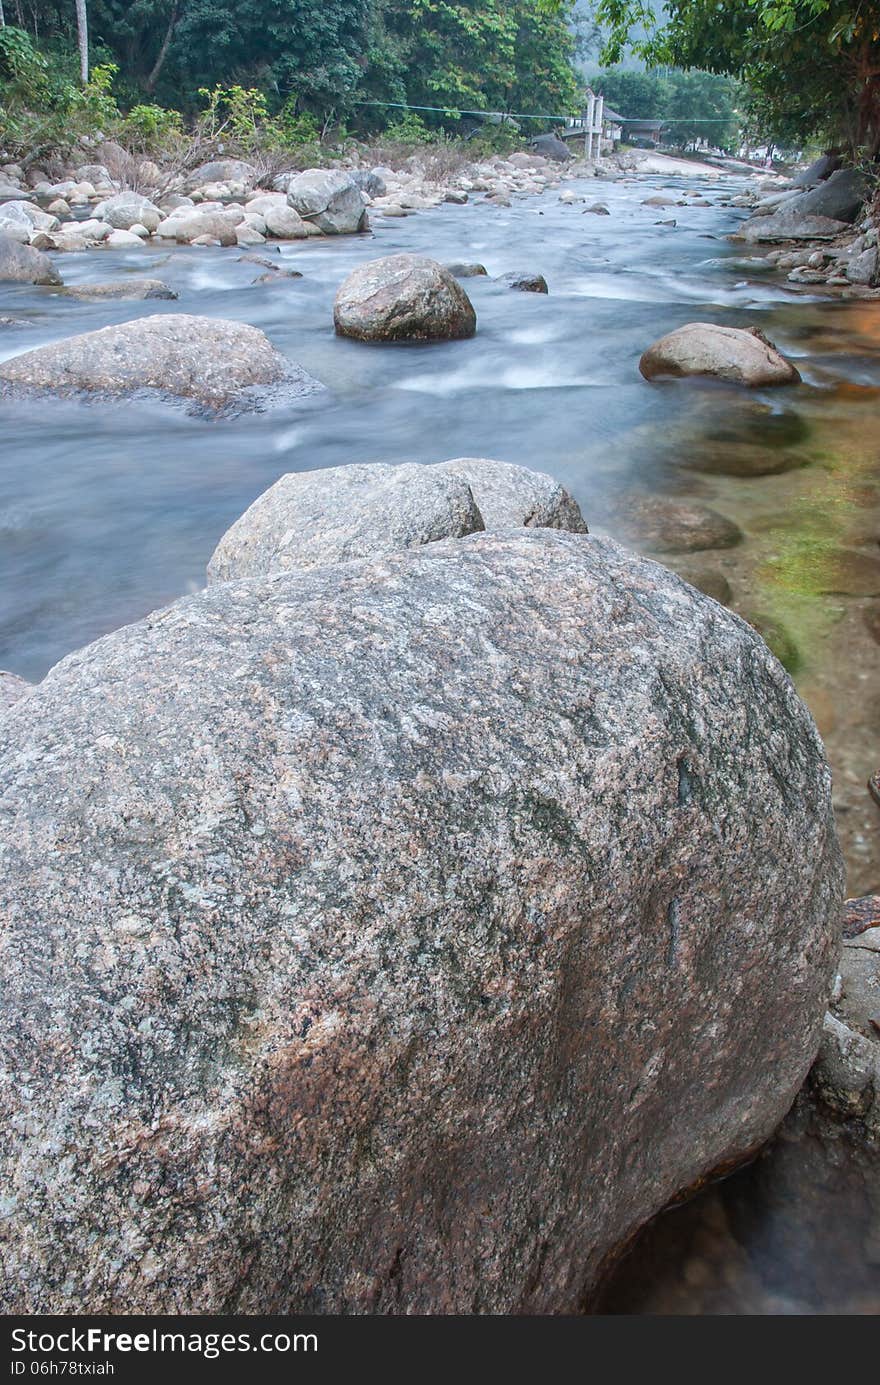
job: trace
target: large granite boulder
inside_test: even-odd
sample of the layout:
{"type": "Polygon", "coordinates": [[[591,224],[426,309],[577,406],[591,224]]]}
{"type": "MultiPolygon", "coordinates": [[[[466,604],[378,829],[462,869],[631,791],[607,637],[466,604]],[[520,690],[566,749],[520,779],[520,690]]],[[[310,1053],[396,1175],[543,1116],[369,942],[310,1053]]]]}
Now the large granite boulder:
{"type": "Polygon", "coordinates": [[[355,464],[283,476],[261,495],[222,537],[208,565],[208,582],[235,580],[378,555],[487,529],[539,526],[586,532],[588,528],[573,497],[552,477],[516,465],[487,459],[461,458],[435,464],[355,464]]]}
{"type": "Polygon", "coordinates": [[[664,570],[588,535],[525,529],[437,543],[386,557],[212,587],[66,658],[0,722],[0,976],[3,1262],[0,1305],[6,1313],[577,1313],[588,1307],[603,1264],[675,1194],[758,1148],[786,1112],[815,1054],[836,953],[842,874],[822,745],[789,680],[755,632],[664,570]]]}
{"type": "Polygon", "coordinates": [[[214,411],[254,401],[270,387],[283,387],[285,393],[309,394],[323,387],[298,366],[285,360],[260,329],[242,323],[181,314],[164,314],[139,319],[89,332],[39,347],[0,363],[0,381],[19,391],[44,391],[64,395],[83,391],[100,395],[127,396],[143,389],[192,401],[214,411]]]}
{"type": "Polygon", "coordinates": [[[742,329],[708,323],[696,322],[687,324],[665,335],[644,352],[639,363],[639,370],[646,379],[652,380],[659,377],[712,376],[750,387],[773,386],[800,382],[799,373],[756,328],[742,329]]]}
{"type": "Polygon", "coordinates": [[[354,233],[365,229],[367,222],[365,202],[360,189],[349,174],[339,170],[310,169],[298,174],[289,181],[287,188],[288,205],[304,220],[310,222],[325,234],[339,234],[354,233]]]}
{"type": "Polygon", "coordinates": [[[256,500],[222,537],[208,565],[209,583],[297,570],[392,552],[482,530],[485,526],[467,481],[433,467],[418,465],[355,464],[307,472],[286,474],[256,500]]]}
{"type": "Polygon", "coordinates": [[[367,262],[352,271],[339,287],[334,304],[334,323],[337,334],[366,341],[443,340],[469,338],[476,332],[476,315],[470,299],[455,277],[441,264],[427,257],[402,253],[367,262]]]}
{"type": "Polygon", "coordinates": [[[62,283],[61,277],[46,254],[28,245],[22,244],[6,235],[0,234],[0,282],[17,282],[30,284],[58,286],[62,283]]]}

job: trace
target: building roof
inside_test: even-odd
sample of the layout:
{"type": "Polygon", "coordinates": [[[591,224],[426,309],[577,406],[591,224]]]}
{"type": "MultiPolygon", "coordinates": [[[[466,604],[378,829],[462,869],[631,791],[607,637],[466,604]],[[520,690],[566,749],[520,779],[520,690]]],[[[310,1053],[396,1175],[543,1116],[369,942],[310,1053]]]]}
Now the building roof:
{"type": "Polygon", "coordinates": [[[621,115],[612,109],[606,104],[603,109],[604,118],[611,123],[618,124],[623,124],[627,123],[626,118],[621,115]]]}
{"type": "Polygon", "coordinates": [[[662,119],[630,118],[623,118],[622,123],[628,126],[641,128],[658,130],[662,128],[664,123],[662,119]]]}

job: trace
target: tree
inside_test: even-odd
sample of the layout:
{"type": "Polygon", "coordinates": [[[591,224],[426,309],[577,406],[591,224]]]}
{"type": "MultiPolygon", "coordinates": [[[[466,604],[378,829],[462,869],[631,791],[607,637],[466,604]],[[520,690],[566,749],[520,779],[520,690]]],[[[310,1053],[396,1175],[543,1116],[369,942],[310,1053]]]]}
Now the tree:
{"type": "Polygon", "coordinates": [[[80,61],[80,77],[83,84],[87,84],[89,77],[89,54],[88,21],[86,0],[75,0],[78,48],[80,61]]]}
{"type": "Polygon", "coordinates": [[[648,39],[631,45],[650,63],[728,74],[741,79],[753,92],[752,115],[761,115],[766,138],[823,138],[827,143],[844,145],[853,155],[877,159],[880,147],[880,0],[665,0],[666,21],[660,26],[644,0],[600,0],[597,14],[610,30],[605,55],[609,62],[617,61],[636,25],[648,26],[648,39]]]}

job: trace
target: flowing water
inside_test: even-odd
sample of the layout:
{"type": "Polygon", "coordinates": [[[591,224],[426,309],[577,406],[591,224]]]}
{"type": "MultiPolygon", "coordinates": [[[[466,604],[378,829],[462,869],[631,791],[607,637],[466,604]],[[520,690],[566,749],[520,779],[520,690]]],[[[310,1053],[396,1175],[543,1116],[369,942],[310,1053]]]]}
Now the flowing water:
{"type": "MultiPolygon", "coordinates": [[[[254,284],[261,270],[233,249],[182,247],[65,255],[60,266],[68,285],[143,274],[162,279],[179,292],[179,302],[82,302],[39,288],[4,285],[0,311],[23,325],[0,328],[0,358],[70,335],[152,313],[178,311],[248,321],[330,388],[290,407],[211,421],[164,402],[0,401],[0,665],[35,681],[65,653],[203,584],[205,565],[221,533],[280,474],[353,462],[435,460],[464,455],[502,458],[551,472],[575,494],[592,528],[617,535],[631,494],[700,501],[736,520],[745,537],[735,548],[662,560],[691,576],[730,586],[729,605],[756,622],[791,669],[824,734],[835,777],[835,802],[854,895],[880,887],[880,814],[864,788],[880,758],[880,301],[836,300],[755,271],[727,238],[741,214],[727,205],[737,180],[645,179],[568,185],[610,209],[608,217],[559,203],[555,193],[516,201],[509,209],[474,203],[377,223],[374,235],[285,244],[276,259],[304,277],[254,284]],[[365,259],[402,250],[484,263],[491,277],[512,269],[543,272],[549,296],[513,292],[488,278],[465,281],[479,317],[473,341],[427,346],[370,346],[337,339],[332,330],[332,295],[346,272],[365,259]],[[636,369],[640,353],[656,337],[693,319],[760,328],[799,366],[804,382],[795,388],[750,392],[714,382],[645,383],[636,369]],[[687,204],[658,210],[643,201],[661,189],[687,204]]],[[[748,1309],[722,1283],[712,1311],[779,1311],[759,1275],[748,1309]]],[[[646,1303],[643,1287],[620,1290],[617,1311],[646,1303]]],[[[661,1264],[676,1256],[673,1234],[661,1264]]]]}

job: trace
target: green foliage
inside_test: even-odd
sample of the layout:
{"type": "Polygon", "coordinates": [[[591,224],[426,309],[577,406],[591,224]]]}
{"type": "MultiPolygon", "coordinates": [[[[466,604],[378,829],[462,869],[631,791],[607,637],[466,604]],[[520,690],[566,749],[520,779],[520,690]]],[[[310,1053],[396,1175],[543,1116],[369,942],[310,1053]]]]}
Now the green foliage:
{"type": "Polygon", "coordinates": [[[766,139],[792,143],[817,138],[842,145],[873,160],[880,156],[880,66],[877,47],[880,40],[880,0],[665,0],[666,19],[661,26],[643,0],[600,0],[597,13],[608,34],[604,58],[614,63],[628,44],[653,65],[669,64],[727,74],[742,80],[752,92],[749,117],[752,128],[766,139]],[[630,43],[630,35],[636,26],[643,26],[648,36],[630,43]]]}
{"type": "Polygon", "coordinates": [[[610,68],[592,80],[594,88],[604,94],[609,105],[620,114],[631,118],[662,119],[668,121],[664,134],[664,141],[682,149],[705,143],[725,149],[737,147],[743,121],[739,109],[743,94],[738,82],[726,76],[700,71],[685,72],[673,69],[660,72],[610,68]]]}
{"type": "MultiPolygon", "coordinates": [[[[577,27],[570,24],[574,0],[547,5],[541,0],[88,0],[94,76],[84,87],[77,80],[75,8],[69,0],[25,0],[34,34],[4,28],[0,61],[0,102],[5,110],[29,111],[48,138],[50,125],[61,144],[76,132],[108,132],[153,151],[178,139],[183,125],[195,123],[200,135],[242,149],[285,150],[307,148],[330,133],[337,144],[347,126],[362,134],[390,129],[396,141],[415,145],[440,136],[465,133],[474,122],[463,111],[567,114],[579,106],[580,82],[573,66],[577,27]],[[407,106],[437,108],[415,112],[407,106]]],[[[486,146],[507,148],[515,135],[503,128],[484,132],[486,146]]]]}

